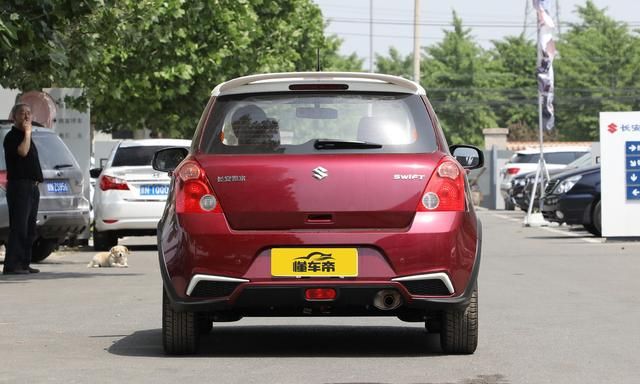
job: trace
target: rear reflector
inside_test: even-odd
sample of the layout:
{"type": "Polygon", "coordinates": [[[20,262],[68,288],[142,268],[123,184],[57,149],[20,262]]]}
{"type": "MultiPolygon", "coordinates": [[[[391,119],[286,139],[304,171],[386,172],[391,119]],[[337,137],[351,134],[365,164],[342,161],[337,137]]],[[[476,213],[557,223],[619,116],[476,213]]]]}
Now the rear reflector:
{"type": "Polygon", "coordinates": [[[318,90],[348,90],[349,88],[347,84],[293,84],[289,85],[289,90],[313,90],[311,91],[318,90]]]}
{"type": "Polygon", "coordinates": [[[118,222],[118,220],[116,219],[104,219],[103,222],[107,224],[110,224],[118,222]]]}
{"type": "Polygon", "coordinates": [[[507,174],[514,175],[518,173],[520,169],[518,168],[513,167],[511,168],[507,168],[507,174]]]}
{"type": "Polygon", "coordinates": [[[337,296],[337,291],[333,288],[311,288],[305,290],[305,296],[306,300],[334,300],[337,296]]]}

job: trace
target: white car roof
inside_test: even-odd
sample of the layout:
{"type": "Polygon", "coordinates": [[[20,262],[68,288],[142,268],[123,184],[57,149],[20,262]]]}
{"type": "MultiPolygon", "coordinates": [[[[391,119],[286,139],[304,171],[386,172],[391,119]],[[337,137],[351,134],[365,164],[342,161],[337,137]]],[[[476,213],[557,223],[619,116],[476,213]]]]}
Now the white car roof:
{"type": "Polygon", "coordinates": [[[129,140],[128,139],[120,142],[119,147],[126,147],[149,146],[174,146],[189,147],[191,144],[191,140],[181,139],[151,139],[129,140]]]}
{"type": "Polygon", "coordinates": [[[254,75],[236,78],[220,84],[213,89],[212,96],[217,96],[231,94],[272,92],[291,92],[289,86],[293,84],[299,85],[304,84],[346,84],[349,91],[392,92],[425,95],[425,90],[419,84],[404,78],[385,74],[350,72],[290,72],[286,73],[275,73],[254,75]]]}

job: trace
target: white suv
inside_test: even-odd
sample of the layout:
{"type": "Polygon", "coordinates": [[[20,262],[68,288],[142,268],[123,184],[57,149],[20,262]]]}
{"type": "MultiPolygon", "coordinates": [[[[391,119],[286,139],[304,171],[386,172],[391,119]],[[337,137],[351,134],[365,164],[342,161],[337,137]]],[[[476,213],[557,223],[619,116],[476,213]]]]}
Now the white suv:
{"type": "Polygon", "coordinates": [[[166,201],[169,188],[170,178],[166,173],[154,171],[151,165],[152,159],[156,151],[169,147],[181,147],[188,148],[191,144],[191,140],[173,139],[147,139],[145,140],[126,140],[121,142],[113,149],[104,169],[98,168],[91,170],[91,177],[98,177],[93,199],[94,213],[94,226],[93,231],[94,249],[99,250],[107,250],[118,243],[118,237],[155,235],[158,222],[162,214],[166,201]]]}
{"type": "MultiPolygon", "coordinates": [[[[515,206],[508,196],[508,192],[511,186],[511,180],[514,176],[536,170],[537,168],[540,156],[540,151],[537,147],[536,149],[529,149],[516,152],[500,171],[501,182],[500,183],[500,190],[505,202],[505,209],[509,210],[513,210],[515,206]]],[[[544,148],[544,158],[546,166],[548,170],[561,169],[567,165],[590,151],[590,147],[579,147],[559,146],[557,147],[548,147],[544,148]]]]}

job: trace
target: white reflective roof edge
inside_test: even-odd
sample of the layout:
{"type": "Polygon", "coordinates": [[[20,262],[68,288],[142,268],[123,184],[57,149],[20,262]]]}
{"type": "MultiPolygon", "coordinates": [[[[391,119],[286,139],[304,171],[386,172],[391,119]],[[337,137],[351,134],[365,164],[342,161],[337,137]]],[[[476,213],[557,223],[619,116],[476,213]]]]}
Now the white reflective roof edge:
{"type": "Polygon", "coordinates": [[[246,76],[230,80],[220,84],[213,89],[211,96],[217,96],[227,94],[238,93],[236,89],[250,84],[253,92],[262,92],[275,90],[273,85],[287,86],[281,90],[288,90],[289,83],[297,83],[301,82],[308,83],[341,82],[352,83],[367,84],[371,87],[377,85],[380,91],[388,90],[387,86],[392,85],[395,91],[401,90],[408,93],[421,95],[425,95],[426,91],[418,84],[410,80],[401,77],[383,74],[361,72],[288,72],[284,73],[278,73],[262,74],[246,76]],[[271,85],[262,90],[260,84],[271,85]]]}

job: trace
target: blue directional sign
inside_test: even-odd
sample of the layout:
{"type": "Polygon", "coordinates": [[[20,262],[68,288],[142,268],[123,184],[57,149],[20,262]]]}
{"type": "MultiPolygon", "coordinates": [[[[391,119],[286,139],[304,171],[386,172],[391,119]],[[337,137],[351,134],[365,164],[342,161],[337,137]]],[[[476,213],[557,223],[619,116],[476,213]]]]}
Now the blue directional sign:
{"type": "Polygon", "coordinates": [[[640,171],[627,171],[627,177],[626,181],[628,186],[640,186],[640,171]]]}
{"type": "Polygon", "coordinates": [[[627,157],[627,170],[640,170],[640,157],[627,157]]]}
{"type": "Polygon", "coordinates": [[[626,154],[625,159],[626,181],[626,196],[627,200],[640,200],[640,141],[627,141],[625,144],[625,152],[626,154]]]}
{"type": "Polygon", "coordinates": [[[627,200],[640,200],[640,186],[627,186],[627,200]]]}
{"type": "Polygon", "coordinates": [[[635,155],[640,156],[640,141],[629,141],[625,143],[626,150],[626,154],[629,155],[635,155]]]}

